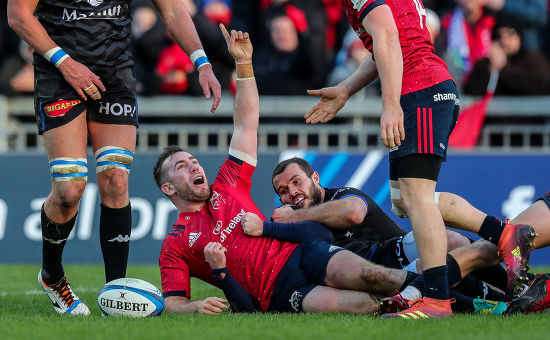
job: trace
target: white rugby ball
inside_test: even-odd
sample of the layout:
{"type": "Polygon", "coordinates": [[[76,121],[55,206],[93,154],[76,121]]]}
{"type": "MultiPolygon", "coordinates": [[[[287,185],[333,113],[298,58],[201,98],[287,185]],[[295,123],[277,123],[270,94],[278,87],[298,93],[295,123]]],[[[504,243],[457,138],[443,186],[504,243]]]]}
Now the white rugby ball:
{"type": "Polygon", "coordinates": [[[159,316],[163,312],[164,306],[164,299],[160,291],[153,285],[143,280],[134,278],[121,278],[109,282],[99,291],[97,300],[99,307],[103,313],[109,316],[151,317],[159,316]]]}

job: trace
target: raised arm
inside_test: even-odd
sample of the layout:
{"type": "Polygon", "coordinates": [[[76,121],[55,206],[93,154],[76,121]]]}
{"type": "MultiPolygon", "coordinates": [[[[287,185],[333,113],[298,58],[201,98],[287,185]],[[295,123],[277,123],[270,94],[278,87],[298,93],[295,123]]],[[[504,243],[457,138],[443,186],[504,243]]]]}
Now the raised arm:
{"type": "Polygon", "coordinates": [[[234,129],[230,144],[230,149],[234,152],[243,157],[243,159],[252,165],[256,165],[257,153],[257,136],[259,121],[259,97],[252,67],[252,54],[253,50],[252,45],[249,39],[248,33],[234,30],[229,34],[223,25],[219,25],[227,43],[228,48],[236,63],[237,78],[236,93],[234,111],[234,129]]]}
{"type": "Polygon", "coordinates": [[[211,92],[214,96],[214,100],[210,112],[214,112],[218,106],[221,99],[221,87],[212,70],[212,67],[206,58],[202,45],[193,22],[182,0],[153,0],[153,1],[169,31],[172,37],[176,42],[191,58],[198,70],[199,74],[199,81],[206,99],[210,98],[211,92]]]}

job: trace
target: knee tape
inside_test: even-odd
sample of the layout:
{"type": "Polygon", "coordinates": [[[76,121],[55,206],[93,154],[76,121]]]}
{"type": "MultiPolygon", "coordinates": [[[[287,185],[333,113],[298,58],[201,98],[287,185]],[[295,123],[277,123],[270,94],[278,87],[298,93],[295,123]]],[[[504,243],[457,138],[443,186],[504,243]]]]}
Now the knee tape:
{"type": "Polygon", "coordinates": [[[59,181],[87,181],[87,162],[86,158],[78,158],[60,157],[49,160],[49,164],[52,181],[56,182],[59,181]]]}
{"type": "Polygon", "coordinates": [[[111,169],[118,169],[123,170],[129,173],[131,165],[133,161],[133,152],[120,147],[112,146],[105,146],[95,151],[96,163],[96,173],[111,169]]]}
{"type": "MultiPolygon", "coordinates": [[[[401,198],[400,194],[400,190],[401,189],[397,188],[390,187],[390,199],[391,197],[392,206],[391,211],[397,216],[401,218],[409,217],[405,211],[398,207],[394,204],[394,200],[400,200],[401,198]]],[[[436,192],[435,191],[434,200],[437,206],[439,204],[440,192],[436,192]]]]}

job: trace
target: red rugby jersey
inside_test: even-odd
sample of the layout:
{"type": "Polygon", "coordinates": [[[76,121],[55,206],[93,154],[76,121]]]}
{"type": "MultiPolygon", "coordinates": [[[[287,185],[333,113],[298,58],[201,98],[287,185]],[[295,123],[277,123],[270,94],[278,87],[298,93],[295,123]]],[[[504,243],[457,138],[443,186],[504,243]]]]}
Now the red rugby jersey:
{"type": "Polygon", "coordinates": [[[421,90],[435,85],[451,78],[444,61],[436,55],[425,22],[426,14],[421,0],[341,0],[345,8],[350,23],[353,29],[362,41],[365,47],[372,53],[373,47],[372,39],[363,26],[362,21],[371,10],[378,6],[386,4],[390,7],[399,33],[399,38],[403,56],[403,78],[401,95],[421,90]]]}
{"type": "Polygon", "coordinates": [[[190,277],[193,276],[219,287],[212,274],[203,252],[205,246],[210,242],[220,242],[227,248],[226,259],[226,267],[235,279],[255,300],[261,310],[266,311],[279,273],[297,246],[295,243],[284,242],[271,238],[245,236],[240,223],[245,212],[252,212],[266,220],[250,197],[251,177],[255,167],[230,155],[223,164],[211,188],[212,194],[207,204],[198,212],[180,212],[178,219],[164,241],[159,260],[163,292],[166,296],[175,295],[190,297],[190,277]]]}

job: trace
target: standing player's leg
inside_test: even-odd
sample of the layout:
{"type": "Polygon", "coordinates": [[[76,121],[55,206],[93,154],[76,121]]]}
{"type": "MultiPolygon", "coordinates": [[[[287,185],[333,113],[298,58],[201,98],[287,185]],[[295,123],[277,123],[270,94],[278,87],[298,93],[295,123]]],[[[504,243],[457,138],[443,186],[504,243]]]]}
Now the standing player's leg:
{"type": "Polygon", "coordinates": [[[47,294],[54,305],[56,312],[63,314],[75,314],[88,315],[89,311],[85,304],[74,294],[66,280],[62,264],[62,254],[67,239],[75,224],[79,201],[85,188],[87,176],[86,145],[87,141],[86,122],[86,112],[84,111],[67,124],[48,130],[44,132],[44,143],[49,161],[52,180],[52,188],[42,208],[41,213],[43,256],[43,264],[38,276],[40,285],[47,294]]]}
{"type": "Polygon", "coordinates": [[[132,224],[131,207],[129,200],[128,183],[128,178],[136,142],[136,127],[131,125],[105,124],[90,120],[88,126],[96,159],[96,169],[98,180],[98,184],[101,201],[100,224],[100,242],[104,260],[106,280],[108,282],[118,278],[125,277],[129,250],[129,244],[132,224]]]}

